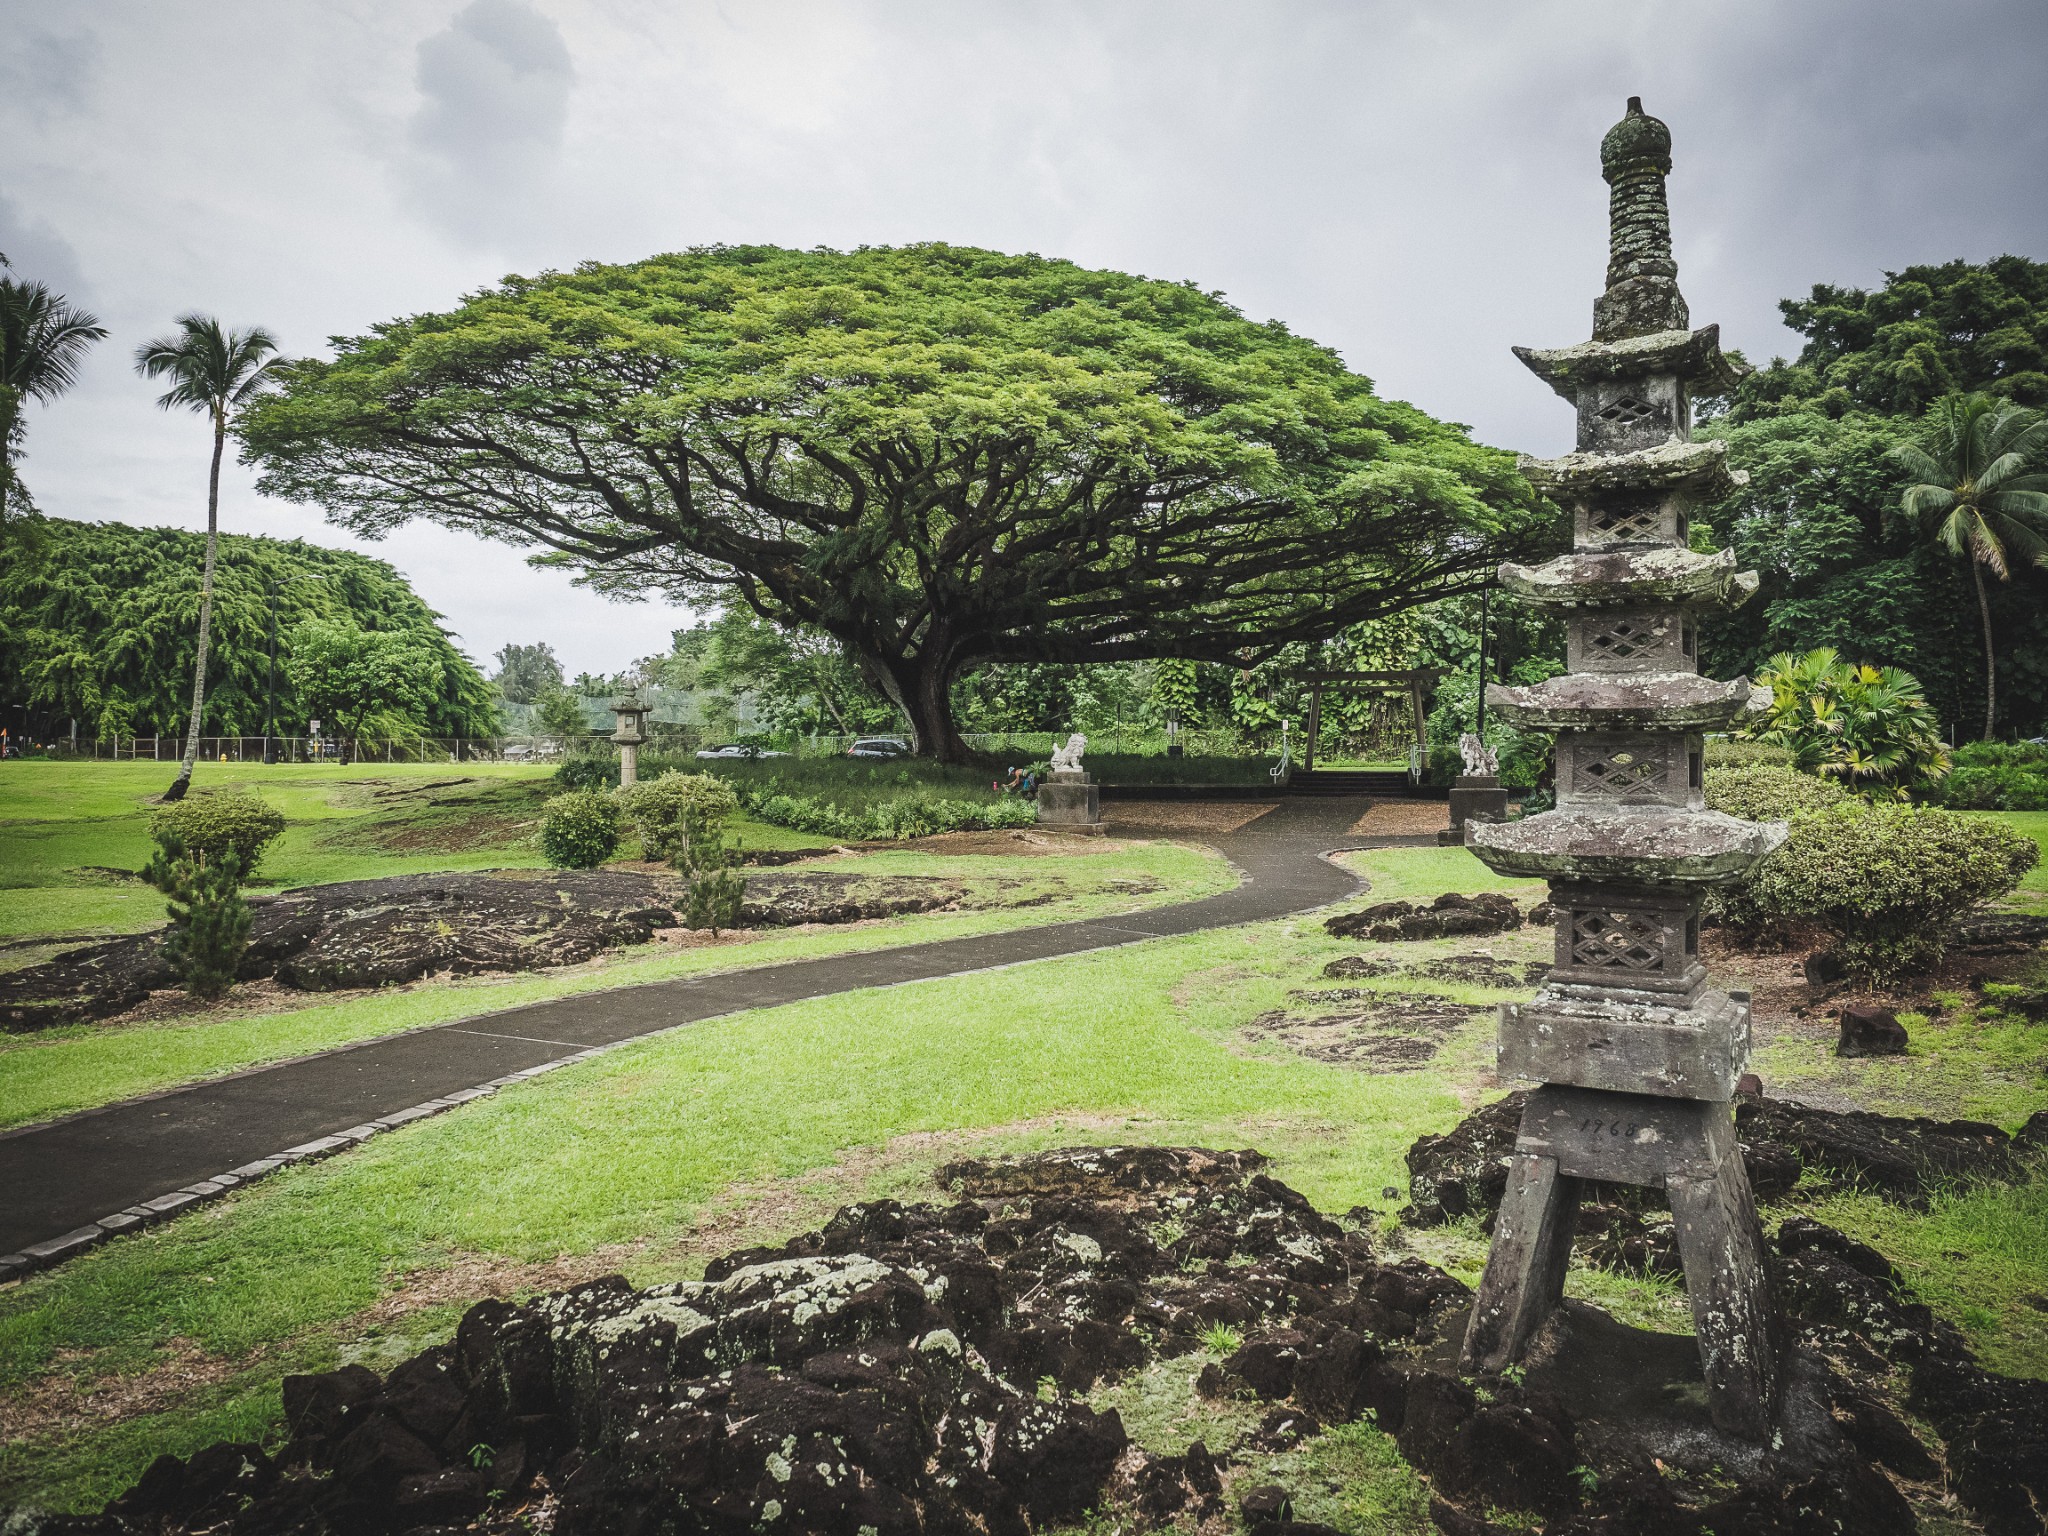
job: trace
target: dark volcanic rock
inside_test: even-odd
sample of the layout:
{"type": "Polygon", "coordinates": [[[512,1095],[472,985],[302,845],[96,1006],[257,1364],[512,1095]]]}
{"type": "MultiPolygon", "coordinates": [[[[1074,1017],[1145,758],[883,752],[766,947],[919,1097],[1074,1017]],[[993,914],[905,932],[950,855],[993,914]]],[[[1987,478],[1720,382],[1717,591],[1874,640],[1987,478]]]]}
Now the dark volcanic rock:
{"type": "MultiPolygon", "coordinates": [[[[379,1377],[359,1366],[285,1383],[288,1443],[274,1455],[232,1443],[158,1462],[103,1514],[49,1528],[137,1536],[550,1531],[566,1536],[619,1532],[1019,1533],[1076,1523],[1093,1510],[1121,1529],[1228,1519],[1219,1460],[1289,1450],[1368,1410],[1440,1495],[1434,1518],[1444,1531],[1493,1531],[1508,1510],[1541,1515],[1551,1536],[1851,1529],[1872,1536],[1911,1530],[1911,1511],[1880,1470],[1923,1482],[1941,1470],[1887,1401],[1829,1371],[1812,1343],[1911,1368],[1915,1411],[1942,1432],[1949,1478],[1987,1532],[2024,1532],[2040,1497],[2048,1387],[1984,1373],[1874,1251],[1814,1222],[1787,1223],[1778,1238],[1783,1305],[1803,1336],[1782,1441],[1768,1452],[1716,1438],[1697,1403],[1697,1358],[1689,1338],[1631,1330],[1578,1301],[1566,1304],[1560,1339],[1533,1352],[1526,1380],[1465,1381],[1454,1372],[1465,1287],[1412,1257],[1389,1263],[1264,1172],[1258,1155],[1182,1148],[1080,1148],[1017,1159],[962,1160],[941,1171],[952,1205],[855,1204],[789,1244],[719,1258],[700,1281],[636,1289],[616,1276],[522,1303],[483,1301],[463,1318],[455,1338],[379,1377]],[[1242,1330],[1243,1347],[1200,1373],[1205,1394],[1266,1401],[1264,1417],[1219,1458],[1198,1442],[1176,1455],[1132,1448],[1117,1414],[1093,1409],[1076,1394],[1157,1356],[1189,1354],[1217,1322],[1242,1330]]],[[[1299,1531],[1288,1490],[1247,1471],[1234,1488],[1248,1531],[1299,1531]]]]}
{"type": "Polygon", "coordinates": [[[1426,939],[1458,935],[1484,935],[1510,931],[1522,926],[1523,914],[1511,899],[1496,892],[1470,896],[1445,892],[1426,908],[1402,901],[1380,903],[1327,919],[1324,926],[1331,936],[1384,942],[1426,939]]]}
{"type": "Polygon", "coordinates": [[[1839,1011],[1840,1032],[1835,1054],[1840,1057],[1862,1057],[1906,1054],[1909,1043],[1907,1033],[1892,1011],[1871,1005],[1846,1005],[1839,1011]]]}
{"type": "MultiPolygon", "coordinates": [[[[407,876],[332,884],[252,897],[251,937],[237,974],[244,981],[273,976],[288,986],[313,992],[407,983],[428,975],[527,971],[580,963],[677,925],[685,892],[675,876],[619,870],[581,872],[517,870],[407,876]]],[[[0,974],[0,1029],[21,1030],[108,1017],[141,1003],[151,991],[175,984],[158,934],[144,934],[82,946],[43,964],[0,974]]],[[[749,874],[740,927],[771,927],[810,923],[840,923],[952,907],[967,897],[959,882],[926,877],[865,877],[831,870],[749,874]]]]}

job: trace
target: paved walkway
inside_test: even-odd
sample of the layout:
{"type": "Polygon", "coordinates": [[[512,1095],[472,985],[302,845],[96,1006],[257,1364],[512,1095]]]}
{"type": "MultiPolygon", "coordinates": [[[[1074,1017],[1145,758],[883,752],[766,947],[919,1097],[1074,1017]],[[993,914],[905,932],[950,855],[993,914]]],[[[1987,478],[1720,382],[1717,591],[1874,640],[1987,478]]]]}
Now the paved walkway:
{"type": "Polygon", "coordinates": [[[1061,923],[600,991],[468,1018],[256,1069],[0,1135],[0,1256],[32,1251],[14,1270],[36,1268],[221,1191],[221,1169],[247,1177],[366,1138],[394,1116],[417,1118],[517,1073],[537,1071],[616,1043],[713,1017],[854,990],[953,975],[1271,918],[1327,904],[1356,890],[1354,876],[1321,856],[1334,849],[1434,843],[1433,837],[1350,837],[1360,800],[1289,800],[1236,833],[1212,840],[1244,874],[1239,887],[1214,897],[1127,915],[1061,923]]]}

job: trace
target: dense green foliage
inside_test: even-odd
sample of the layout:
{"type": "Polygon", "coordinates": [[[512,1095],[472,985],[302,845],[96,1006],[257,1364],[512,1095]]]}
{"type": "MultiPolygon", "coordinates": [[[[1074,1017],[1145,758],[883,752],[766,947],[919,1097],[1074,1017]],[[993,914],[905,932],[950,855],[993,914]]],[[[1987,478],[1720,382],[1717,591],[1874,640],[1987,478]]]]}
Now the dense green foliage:
{"type": "Polygon", "coordinates": [[[159,807],[150,818],[150,833],[160,845],[175,840],[200,864],[233,855],[242,880],[254,876],[265,850],[285,829],[285,818],[257,795],[215,790],[159,807]]]}
{"type": "Polygon", "coordinates": [[[1851,974],[1879,983],[1937,964],[1945,952],[1950,926],[1981,902],[2009,893],[2041,858],[2034,840],[2001,822],[1938,810],[1850,801],[1832,809],[1795,814],[1786,844],[1756,866],[1729,915],[1740,928],[1795,921],[1815,923],[1834,937],[1834,952],[1851,974]]]}
{"type": "Polygon", "coordinates": [[[1951,809],[1986,811],[2048,811],[2048,747],[2031,743],[1972,743],[1956,749],[1953,769],[1939,787],[1940,802],[1951,809]]]}
{"type": "Polygon", "coordinates": [[[1753,821],[1783,820],[1803,811],[1832,808],[1852,797],[1838,782],[1785,766],[1758,763],[1745,766],[1709,767],[1704,774],[1704,795],[1708,808],[1753,821]]]}
{"type": "Polygon", "coordinates": [[[1762,743],[1786,749],[1798,770],[1834,777],[1864,792],[1888,790],[1898,797],[1947,773],[1949,758],[1916,679],[1900,669],[1846,664],[1832,648],[1819,648],[1803,656],[1775,655],[1756,680],[1771,690],[1771,705],[1749,726],[1749,734],[1762,743]]]}
{"type": "Polygon", "coordinates": [[[1780,302],[1787,327],[1809,338],[1795,362],[1776,361],[1745,382],[1733,406],[1737,419],[1801,412],[1810,407],[1832,417],[1855,411],[1914,416],[1950,393],[1984,391],[2027,405],[2048,405],[2048,263],[2007,255],[1979,265],[1959,260],[1888,273],[1884,288],[1874,291],[1817,284],[1806,299],[1780,302]]]}
{"type": "Polygon", "coordinates": [[[915,838],[954,831],[1030,826],[1037,820],[1035,804],[1019,798],[962,799],[913,788],[893,794],[836,800],[770,781],[741,788],[741,804],[753,815],[771,824],[826,836],[857,841],[915,838]]]}
{"type": "MultiPolygon", "coordinates": [[[[39,739],[61,736],[74,718],[81,738],[178,732],[190,695],[204,536],[198,533],[46,519],[40,548],[0,547],[0,706],[25,708],[31,734],[39,739]]],[[[437,618],[391,566],[356,554],[290,541],[222,535],[217,573],[206,721],[207,734],[263,734],[272,605],[267,584],[276,583],[279,623],[277,732],[296,735],[320,712],[297,693],[288,670],[291,637],[303,620],[320,619],[406,636],[439,665],[439,682],[411,714],[390,721],[432,735],[489,735],[498,723],[490,687],[438,626],[437,618]]]]}
{"type": "Polygon", "coordinates": [[[572,790],[549,798],[543,805],[538,839],[544,856],[552,866],[577,869],[595,869],[615,853],[620,839],[620,810],[612,795],[594,790],[572,790]]]}
{"type": "Polygon", "coordinates": [[[545,690],[561,687],[564,681],[562,669],[550,645],[543,642],[527,645],[508,643],[494,655],[499,669],[491,680],[508,702],[531,705],[545,690]]]}
{"type": "Polygon", "coordinates": [[[1793,754],[1784,748],[1742,738],[1715,737],[1707,740],[1704,747],[1704,763],[1707,768],[1734,768],[1758,765],[1789,767],[1793,762],[1793,754]]]}
{"type": "Polygon", "coordinates": [[[295,363],[286,391],[245,413],[240,430],[266,489],[372,532],[421,516],[549,548],[603,587],[743,604],[762,616],[822,628],[907,715],[925,752],[958,758],[949,689],[983,661],[1107,661],[1173,654],[1244,661],[1466,588],[1548,520],[1508,457],[1407,406],[1380,399],[1331,352],[1189,286],[972,249],[929,245],[842,252],[720,247],[504,282],[451,312],[400,319],[339,343],[335,360],[295,363]]]}
{"type": "Polygon", "coordinates": [[[425,718],[444,686],[442,657],[416,632],[364,629],[348,621],[306,619],[293,628],[286,673],[310,717],[321,721],[324,734],[352,744],[372,722],[382,727],[379,734],[399,734],[425,718]]]}
{"type": "MultiPolygon", "coordinates": [[[[1914,478],[1896,452],[1930,437],[1922,415],[1948,394],[1980,392],[2034,406],[2048,399],[2039,350],[2048,337],[2048,264],[2004,256],[1992,262],[1908,268],[1872,294],[1817,286],[1808,300],[1784,302],[1788,324],[1809,338],[1795,363],[1776,362],[1746,380],[1724,418],[1706,429],[1729,444],[1731,463],[1749,472],[1749,484],[1703,516],[1763,578],[1758,599],[1704,625],[1703,666],[1717,676],[1754,673],[1775,653],[1828,646],[1872,664],[1904,668],[1920,679],[1938,719],[1954,734],[1957,722],[1982,720],[1987,689],[1974,572],[1940,545],[1901,502],[1914,478]]],[[[1997,731],[2038,735],[2048,721],[2048,573],[2019,561],[2009,581],[1989,582],[1985,600],[1998,650],[1997,731]]]]}

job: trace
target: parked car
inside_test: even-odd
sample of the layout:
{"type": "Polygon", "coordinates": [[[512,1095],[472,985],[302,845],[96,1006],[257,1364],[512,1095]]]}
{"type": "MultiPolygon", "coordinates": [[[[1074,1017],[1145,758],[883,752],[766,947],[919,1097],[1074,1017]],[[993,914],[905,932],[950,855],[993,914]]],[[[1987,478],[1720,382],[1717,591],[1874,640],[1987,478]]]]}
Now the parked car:
{"type": "Polygon", "coordinates": [[[788,757],[788,753],[740,744],[726,744],[698,750],[695,755],[698,760],[760,759],[788,757]]]}
{"type": "Polygon", "coordinates": [[[887,760],[911,755],[912,749],[908,742],[899,737],[887,736],[857,738],[847,750],[846,755],[851,758],[874,760],[887,760]]]}

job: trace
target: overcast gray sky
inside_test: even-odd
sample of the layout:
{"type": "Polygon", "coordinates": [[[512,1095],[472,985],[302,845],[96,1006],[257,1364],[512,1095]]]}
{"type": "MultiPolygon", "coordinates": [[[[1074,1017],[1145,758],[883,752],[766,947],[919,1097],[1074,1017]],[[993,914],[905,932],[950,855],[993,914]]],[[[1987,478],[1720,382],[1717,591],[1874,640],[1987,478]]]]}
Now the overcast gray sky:
{"type": "MultiPolygon", "coordinates": [[[[1585,339],[1604,260],[1604,199],[1595,146],[1633,93],[1673,127],[1675,240],[1692,312],[1758,360],[1796,348],[1774,303],[1819,281],[1868,285],[1912,261],[2048,252],[2048,4],[2041,0],[1268,0],[692,2],[688,0],[0,0],[0,251],[96,311],[111,330],[75,393],[32,418],[25,474],[45,511],[62,516],[203,527],[205,430],[197,418],[163,416],[127,361],[134,345],[191,308],[273,328],[299,354],[396,314],[443,307],[498,276],[724,241],[843,246],[940,238],[1196,282],[1335,348],[1382,389],[1506,446],[1551,453],[1568,446],[1570,415],[1507,351],[1585,339]]],[[[611,670],[664,645],[675,610],[606,602],[477,539],[421,525],[366,547],[305,509],[262,499],[237,469],[223,494],[224,528],[372,548],[404,571],[479,659],[509,640],[551,639],[571,669],[611,670]]]]}

